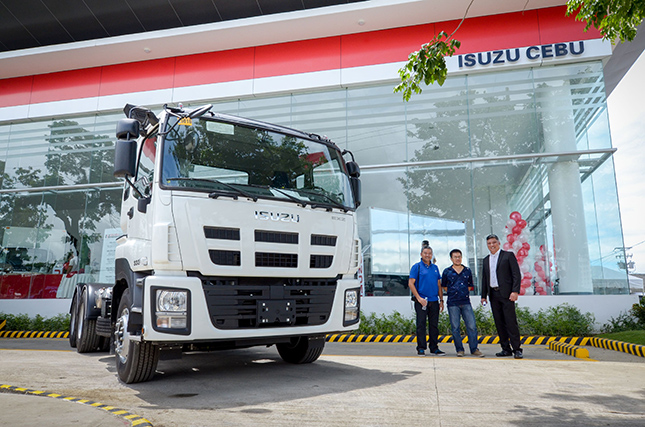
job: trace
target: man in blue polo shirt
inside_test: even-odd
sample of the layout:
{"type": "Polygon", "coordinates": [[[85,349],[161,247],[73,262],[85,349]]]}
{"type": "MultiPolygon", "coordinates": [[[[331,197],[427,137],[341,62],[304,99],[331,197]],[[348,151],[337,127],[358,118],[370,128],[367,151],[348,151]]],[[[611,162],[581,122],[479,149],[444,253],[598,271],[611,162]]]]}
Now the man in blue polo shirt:
{"type": "Polygon", "coordinates": [[[461,336],[460,327],[460,318],[463,317],[467,333],[470,352],[473,356],[480,357],[484,357],[484,355],[478,348],[478,336],[475,318],[471,304],[469,291],[474,290],[473,276],[471,270],[467,267],[462,265],[462,252],[458,249],[453,249],[450,253],[450,257],[453,265],[447,268],[443,272],[441,282],[448,296],[447,304],[453,339],[458,358],[464,356],[464,349],[461,336]]]}
{"type": "Polygon", "coordinates": [[[410,272],[408,285],[412,293],[416,315],[417,354],[424,357],[427,346],[426,339],[426,319],[428,320],[429,328],[429,349],[431,354],[441,356],[446,354],[438,348],[438,323],[440,310],[443,310],[443,294],[441,286],[441,277],[438,267],[432,263],[433,253],[432,249],[427,245],[427,241],[424,241],[421,253],[421,261],[413,265],[410,272]]]}

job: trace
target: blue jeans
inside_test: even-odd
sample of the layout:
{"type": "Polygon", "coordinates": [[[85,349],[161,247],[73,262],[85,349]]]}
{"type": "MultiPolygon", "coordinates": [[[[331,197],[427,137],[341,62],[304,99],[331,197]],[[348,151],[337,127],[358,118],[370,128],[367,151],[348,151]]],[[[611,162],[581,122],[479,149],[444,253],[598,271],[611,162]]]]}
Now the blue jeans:
{"type": "Polygon", "coordinates": [[[469,303],[464,305],[448,306],[448,310],[454,344],[457,352],[464,351],[460,330],[460,317],[463,317],[466,328],[470,350],[472,354],[478,347],[478,336],[474,314],[472,307],[469,303]]]}

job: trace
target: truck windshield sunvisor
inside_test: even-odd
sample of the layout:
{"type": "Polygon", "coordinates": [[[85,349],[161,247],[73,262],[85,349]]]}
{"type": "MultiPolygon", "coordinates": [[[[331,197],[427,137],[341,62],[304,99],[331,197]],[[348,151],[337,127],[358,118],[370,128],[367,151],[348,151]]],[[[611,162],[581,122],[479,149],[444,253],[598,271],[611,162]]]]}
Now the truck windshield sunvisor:
{"type": "Polygon", "coordinates": [[[346,210],[356,209],[352,191],[341,153],[331,144],[308,139],[262,127],[251,127],[204,117],[190,120],[169,116],[163,134],[163,149],[161,185],[165,188],[207,192],[213,197],[235,194],[255,201],[259,198],[278,199],[314,207],[336,208],[346,210]]]}

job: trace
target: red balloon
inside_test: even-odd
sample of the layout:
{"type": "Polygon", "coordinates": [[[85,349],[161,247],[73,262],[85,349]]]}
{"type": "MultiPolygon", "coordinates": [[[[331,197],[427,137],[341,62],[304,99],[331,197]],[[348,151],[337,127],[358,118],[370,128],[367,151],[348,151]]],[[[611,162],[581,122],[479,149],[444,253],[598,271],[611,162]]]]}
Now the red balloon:
{"type": "Polygon", "coordinates": [[[526,249],[522,248],[518,251],[518,255],[523,258],[524,258],[528,255],[528,251],[526,249]]]}
{"type": "Polygon", "coordinates": [[[516,241],[516,236],[514,234],[510,234],[508,235],[507,236],[507,240],[510,244],[514,243],[515,239],[516,241]]]}
{"type": "Polygon", "coordinates": [[[546,279],[546,275],[544,271],[542,270],[540,271],[538,271],[538,275],[541,279],[545,281],[546,279]]]}
{"type": "Polygon", "coordinates": [[[521,286],[527,287],[531,286],[531,280],[529,279],[522,279],[521,282],[521,286]]]}
{"type": "Polygon", "coordinates": [[[522,228],[518,226],[516,226],[512,228],[512,230],[513,234],[518,235],[522,232],[522,228]]]}
{"type": "Polygon", "coordinates": [[[543,254],[544,250],[544,245],[540,245],[539,249],[541,253],[542,252],[543,254]]]}
{"type": "Polygon", "coordinates": [[[516,221],[517,226],[520,226],[522,229],[526,227],[527,226],[527,222],[525,220],[521,219],[520,219],[516,221]]]}
{"type": "Polygon", "coordinates": [[[522,242],[522,247],[527,251],[531,250],[530,249],[530,244],[528,242],[524,242],[523,244],[522,242]]]}
{"type": "Polygon", "coordinates": [[[512,249],[512,245],[508,242],[505,242],[503,245],[503,249],[506,251],[510,251],[512,249]]]}
{"type": "Polygon", "coordinates": [[[538,263],[536,262],[534,266],[535,271],[538,272],[543,271],[543,270],[542,266],[538,263]]]}
{"type": "Polygon", "coordinates": [[[526,291],[526,288],[521,288],[519,292],[519,295],[525,295],[526,291]]]}
{"type": "Polygon", "coordinates": [[[531,277],[533,277],[531,273],[527,272],[526,274],[525,272],[523,279],[529,279],[529,280],[533,278],[531,277]]]}
{"type": "Polygon", "coordinates": [[[520,213],[516,211],[514,211],[509,215],[510,219],[512,219],[516,221],[521,219],[522,217],[520,213]]]}

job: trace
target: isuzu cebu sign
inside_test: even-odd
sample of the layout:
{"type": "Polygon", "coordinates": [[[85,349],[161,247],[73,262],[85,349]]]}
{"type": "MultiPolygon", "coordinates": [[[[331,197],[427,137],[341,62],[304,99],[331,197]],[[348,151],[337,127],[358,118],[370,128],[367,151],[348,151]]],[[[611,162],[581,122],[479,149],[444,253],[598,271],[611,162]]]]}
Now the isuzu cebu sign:
{"type": "Polygon", "coordinates": [[[611,55],[611,44],[598,39],[593,40],[566,42],[494,50],[483,52],[462,54],[454,57],[448,57],[446,60],[449,72],[455,73],[477,71],[489,71],[494,68],[501,68],[523,66],[537,66],[560,62],[576,62],[582,60],[600,59],[611,55]]]}
{"type": "Polygon", "coordinates": [[[536,60],[542,58],[557,58],[567,56],[578,56],[584,53],[584,40],[579,42],[561,43],[537,46],[532,46],[521,49],[519,48],[467,54],[458,56],[459,68],[468,67],[473,67],[477,65],[501,64],[518,62],[522,56],[530,60],[536,60]]]}

